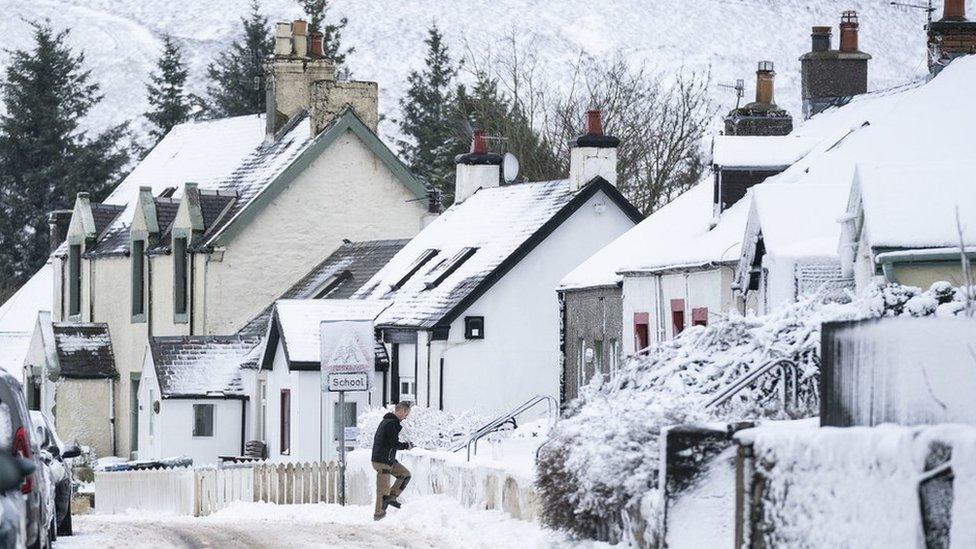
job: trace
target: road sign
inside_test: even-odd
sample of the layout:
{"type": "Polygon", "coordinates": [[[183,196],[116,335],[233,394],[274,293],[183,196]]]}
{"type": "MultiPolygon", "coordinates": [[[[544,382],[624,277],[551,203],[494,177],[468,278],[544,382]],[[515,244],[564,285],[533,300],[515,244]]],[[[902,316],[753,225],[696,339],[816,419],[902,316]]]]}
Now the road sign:
{"type": "Polygon", "coordinates": [[[321,370],[323,391],[369,391],[371,378],[375,368],[375,338],[372,320],[344,320],[342,321],[325,321],[321,323],[321,370]]]}
{"type": "Polygon", "coordinates": [[[369,391],[369,378],[368,374],[360,373],[331,373],[326,376],[326,389],[331,392],[350,391],[369,391]]]}

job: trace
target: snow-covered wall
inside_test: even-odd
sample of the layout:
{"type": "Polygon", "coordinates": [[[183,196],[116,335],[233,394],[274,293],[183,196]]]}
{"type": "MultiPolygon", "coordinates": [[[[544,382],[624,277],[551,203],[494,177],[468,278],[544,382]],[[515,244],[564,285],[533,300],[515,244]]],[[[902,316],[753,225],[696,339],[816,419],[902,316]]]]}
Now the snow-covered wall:
{"type": "Polygon", "coordinates": [[[75,443],[92,448],[96,457],[113,456],[113,432],[110,417],[113,399],[112,394],[116,380],[108,379],[61,379],[55,383],[56,404],[55,411],[55,425],[61,440],[68,444],[75,443]]]}
{"type": "Polygon", "coordinates": [[[822,337],[822,421],[826,426],[877,425],[890,422],[905,425],[945,423],[963,423],[976,425],[976,409],[973,405],[973,396],[976,392],[976,359],[973,355],[976,344],[976,319],[929,317],[923,318],[897,317],[847,322],[825,323],[822,337]]]}

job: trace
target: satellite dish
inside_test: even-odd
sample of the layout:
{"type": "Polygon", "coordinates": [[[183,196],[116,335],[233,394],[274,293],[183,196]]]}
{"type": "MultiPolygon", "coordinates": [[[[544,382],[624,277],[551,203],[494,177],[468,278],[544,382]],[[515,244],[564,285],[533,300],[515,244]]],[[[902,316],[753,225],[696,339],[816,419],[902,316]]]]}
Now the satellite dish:
{"type": "Polygon", "coordinates": [[[505,153],[503,160],[503,177],[507,183],[511,183],[515,181],[519,173],[520,165],[518,160],[512,153],[505,153]]]}

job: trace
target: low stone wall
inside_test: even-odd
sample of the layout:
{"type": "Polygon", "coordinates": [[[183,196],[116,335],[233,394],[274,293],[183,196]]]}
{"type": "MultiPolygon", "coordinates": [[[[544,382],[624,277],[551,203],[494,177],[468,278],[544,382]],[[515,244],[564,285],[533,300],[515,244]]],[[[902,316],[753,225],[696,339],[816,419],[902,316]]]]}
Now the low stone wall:
{"type": "MultiPolygon", "coordinates": [[[[482,463],[467,463],[461,455],[448,453],[415,450],[398,453],[398,460],[411,471],[412,476],[406,495],[425,495],[442,494],[452,497],[466,507],[491,510],[501,510],[518,519],[530,521],[538,520],[540,505],[533,479],[512,471],[482,463]]],[[[348,456],[347,485],[347,503],[372,505],[375,495],[375,474],[370,462],[369,450],[356,450],[348,456]]]]}

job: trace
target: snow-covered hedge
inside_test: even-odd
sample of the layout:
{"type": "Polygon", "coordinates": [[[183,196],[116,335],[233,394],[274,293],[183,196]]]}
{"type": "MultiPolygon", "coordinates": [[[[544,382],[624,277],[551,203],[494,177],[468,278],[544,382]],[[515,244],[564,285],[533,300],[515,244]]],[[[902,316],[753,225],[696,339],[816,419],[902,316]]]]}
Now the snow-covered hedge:
{"type": "MultiPolygon", "coordinates": [[[[647,493],[656,489],[659,453],[658,440],[661,429],[670,425],[717,420],[727,421],[763,417],[783,417],[776,376],[764,376],[753,386],[723,406],[706,410],[705,403],[716,393],[749,372],[775,358],[792,359],[800,374],[800,407],[790,415],[798,417],[817,414],[819,403],[820,330],[822,322],[897,315],[962,314],[965,293],[939,282],[927,291],[892,284],[872,286],[862,298],[847,304],[827,303],[811,298],[761,317],[733,314],[706,327],[692,327],[673,340],[654,345],[649,352],[626,361],[616,376],[606,382],[599,377],[581,390],[579,398],[569,404],[565,418],[555,427],[538,455],[538,485],[543,502],[542,519],[550,527],[566,529],[581,537],[615,541],[623,537],[624,512],[633,512],[647,493]]],[[[657,522],[650,517],[644,517],[651,526],[657,522]]]]}
{"type": "MultiPolygon", "coordinates": [[[[469,433],[481,427],[487,422],[485,418],[467,412],[456,414],[420,406],[414,405],[408,418],[404,421],[400,440],[412,442],[416,447],[434,450],[446,449],[469,433]]],[[[362,448],[371,448],[376,428],[385,414],[393,411],[393,406],[369,408],[359,418],[360,433],[357,438],[357,444],[362,448]]]]}

